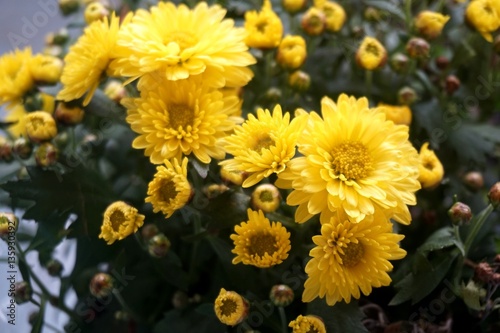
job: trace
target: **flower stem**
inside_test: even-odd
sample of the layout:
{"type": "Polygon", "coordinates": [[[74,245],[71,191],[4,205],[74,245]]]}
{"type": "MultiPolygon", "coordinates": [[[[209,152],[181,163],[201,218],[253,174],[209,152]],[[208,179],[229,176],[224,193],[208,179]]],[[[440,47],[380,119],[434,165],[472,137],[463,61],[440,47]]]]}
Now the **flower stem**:
{"type": "Polygon", "coordinates": [[[140,321],[138,316],[135,313],[127,304],[124,299],[121,295],[118,289],[114,288],[113,288],[112,292],[123,309],[125,311],[132,316],[133,319],[137,321],[140,321]]]}
{"type": "Polygon", "coordinates": [[[286,315],[283,307],[281,306],[279,306],[278,309],[280,317],[282,330],[282,333],[287,333],[288,329],[287,331],[288,326],[287,324],[286,315]]]}
{"type": "Polygon", "coordinates": [[[492,204],[490,204],[476,217],[478,218],[473,221],[473,227],[466,239],[464,248],[465,252],[465,256],[466,258],[474,241],[479,231],[491,213],[493,212],[494,208],[492,204]]]}
{"type": "Polygon", "coordinates": [[[412,10],[411,12],[412,6],[412,0],[405,0],[404,6],[406,22],[408,32],[411,32],[412,26],[412,10]]]}

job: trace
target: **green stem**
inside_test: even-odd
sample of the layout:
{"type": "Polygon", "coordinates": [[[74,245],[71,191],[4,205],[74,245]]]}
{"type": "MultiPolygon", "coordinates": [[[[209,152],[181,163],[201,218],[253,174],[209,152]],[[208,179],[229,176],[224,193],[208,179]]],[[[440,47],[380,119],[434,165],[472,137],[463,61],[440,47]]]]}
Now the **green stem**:
{"type": "Polygon", "coordinates": [[[466,258],[474,241],[479,231],[491,213],[493,212],[494,208],[492,204],[489,204],[477,217],[477,219],[473,220],[473,227],[466,239],[464,248],[465,252],[465,256],[466,258]]]}
{"type": "Polygon", "coordinates": [[[373,71],[369,70],[366,70],[365,73],[365,84],[367,88],[367,96],[370,100],[372,96],[373,78],[373,71]]]}
{"type": "MultiPolygon", "coordinates": [[[[189,281],[192,283],[196,275],[196,269],[195,271],[196,266],[197,254],[200,240],[198,240],[193,243],[193,246],[190,260],[189,275],[189,281]]],[[[201,222],[199,216],[195,216],[193,221],[194,235],[198,235],[200,233],[202,229],[201,222]]]]}
{"type": "Polygon", "coordinates": [[[124,311],[131,315],[134,320],[139,321],[140,321],[139,318],[135,312],[130,308],[121,295],[118,289],[114,288],[113,288],[112,292],[113,294],[116,298],[119,303],[122,307],[124,311]]]}
{"type": "Polygon", "coordinates": [[[282,330],[282,333],[287,333],[288,329],[287,321],[286,319],[286,315],[283,307],[281,306],[279,306],[278,309],[280,317],[282,330]]]}
{"type": "Polygon", "coordinates": [[[413,20],[412,13],[411,8],[412,10],[412,0],[405,0],[404,6],[406,22],[408,32],[411,33],[413,20]]]}

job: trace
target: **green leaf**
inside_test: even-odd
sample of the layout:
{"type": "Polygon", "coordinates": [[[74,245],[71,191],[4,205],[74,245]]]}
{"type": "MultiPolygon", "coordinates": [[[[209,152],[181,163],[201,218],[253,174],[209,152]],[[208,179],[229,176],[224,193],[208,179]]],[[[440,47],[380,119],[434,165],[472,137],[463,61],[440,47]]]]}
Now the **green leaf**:
{"type": "Polygon", "coordinates": [[[490,154],[494,151],[495,141],[491,141],[495,139],[495,135],[489,136],[485,134],[480,135],[479,132],[481,128],[474,125],[466,124],[449,133],[449,140],[454,149],[464,163],[469,163],[473,162],[483,164],[486,162],[486,155],[490,154]]]}
{"type": "Polygon", "coordinates": [[[452,227],[445,227],[438,230],[431,235],[425,242],[425,243],[416,250],[424,255],[425,255],[433,251],[439,250],[455,245],[455,238],[452,227]]]}
{"type": "Polygon", "coordinates": [[[175,310],[171,310],[167,312],[162,320],[157,323],[153,330],[153,333],[163,333],[167,332],[172,333],[200,333],[225,332],[226,328],[216,317],[215,314],[212,316],[205,315],[191,308],[185,311],[175,310]]]}
{"type": "Polygon", "coordinates": [[[45,298],[43,297],[41,301],[41,303],[38,314],[37,313],[36,319],[32,326],[31,333],[41,333],[42,331],[44,319],[44,315],[46,302],[45,298]]]}
{"type": "Polygon", "coordinates": [[[352,301],[348,304],[343,302],[337,303],[333,306],[328,306],[324,299],[317,299],[307,305],[307,313],[318,316],[324,321],[327,332],[339,332],[360,333],[364,333],[368,332],[362,323],[364,316],[356,302],[352,301]]]}

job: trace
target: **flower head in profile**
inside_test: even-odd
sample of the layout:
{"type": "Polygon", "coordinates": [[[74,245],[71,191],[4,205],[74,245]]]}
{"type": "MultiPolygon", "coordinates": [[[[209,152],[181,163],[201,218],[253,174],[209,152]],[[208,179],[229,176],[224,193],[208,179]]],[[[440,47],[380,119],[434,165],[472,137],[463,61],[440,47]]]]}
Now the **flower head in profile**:
{"type": "Polygon", "coordinates": [[[376,39],[372,37],[367,36],[363,40],[356,53],[356,61],[359,66],[367,70],[373,70],[384,66],[387,60],[387,52],[384,46],[376,39]]]}
{"type": "Polygon", "coordinates": [[[137,149],[145,149],[145,155],[150,157],[152,164],[161,164],[166,159],[176,158],[180,160],[182,156],[192,154],[203,163],[209,163],[212,158],[223,159],[226,154],[218,141],[235,127],[236,123],[243,120],[236,116],[242,104],[235,94],[224,94],[205,85],[199,77],[187,80],[173,81],[164,80],[162,84],[149,89],[142,89],[140,98],[124,98],[121,103],[128,108],[127,121],[139,136],[133,141],[132,146],[137,149]]]}
{"type": "Polygon", "coordinates": [[[421,11],[417,16],[415,20],[415,26],[421,35],[427,38],[432,39],[437,37],[440,35],[445,24],[449,21],[450,17],[446,15],[440,13],[429,11],[421,11]]]}
{"type": "Polygon", "coordinates": [[[255,63],[255,59],[250,54],[244,40],[246,34],[243,28],[235,27],[233,19],[225,19],[226,10],[217,5],[209,6],[204,2],[200,2],[192,10],[183,4],[177,6],[171,2],[159,2],[157,6],[152,6],[149,11],[139,9],[130,23],[124,27],[120,33],[115,52],[117,59],[111,65],[116,75],[130,77],[129,82],[144,75],[152,75],[169,80],[179,80],[202,75],[206,85],[217,88],[221,88],[225,86],[240,87],[248,83],[253,76],[252,71],[247,67],[255,63]]]}
{"type": "Polygon", "coordinates": [[[375,109],[373,110],[385,113],[387,121],[388,120],[394,121],[393,122],[398,125],[405,125],[410,126],[412,119],[412,112],[410,108],[406,105],[400,105],[402,106],[395,105],[391,105],[383,103],[379,103],[375,109]]]}
{"type": "Polygon", "coordinates": [[[187,169],[188,159],[184,158],[181,165],[175,157],[172,161],[164,160],[164,166],[157,166],[157,171],[153,179],[148,186],[148,197],[144,200],[151,203],[155,213],[160,211],[168,218],[177,210],[185,206],[189,200],[191,195],[191,187],[187,179],[187,169]]]}
{"type": "Polygon", "coordinates": [[[429,144],[428,141],[421,146],[419,157],[420,158],[419,171],[419,177],[418,179],[421,184],[422,188],[429,189],[435,188],[438,184],[439,185],[444,175],[444,169],[439,159],[436,155],[434,151],[428,148],[429,144]]]}
{"type": "Polygon", "coordinates": [[[280,222],[271,222],[266,218],[261,210],[255,211],[248,209],[248,221],[235,226],[235,233],[230,236],[234,243],[234,249],[231,251],[237,255],[233,260],[233,264],[237,264],[241,262],[246,265],[252,265],[261,268],[266,268],[282,263],[287,257],[291,247],[289,238],[290,234],[280,222]]]}
{"type": "Polygon", "coordinates": [[[327,31],[334,32],[338,32],[343,26],[346,20],[346,13],[344,9],[341,5],[334,1],[318,0],[314,1],[314,6],[322,11],[325,15],[326,26],[325,27],[327,31]]]}
{"type": "Polygon", "coordinates": [[[418,181],[418,154],[408,140],[408,126],[396,125],[391,121],[387,121],[384,113],[371,111],[366,98],[357,99],[342,94],[336,103],[326,96],[322,100],[322,118],[315,112],[310,113],[307,127],[297,142],[299,152],[304,155],[290,161],[286,170],[278,175],[277,187],[294,189],[286,198],[289,205],[298,205],[295,216],[296,222],[303,223],[316,214],[321,213],[321,222],[327,222],[334,211],[340,210],[346,212],[352,222],[359,222],[379,208],[383,210],[387,216],[407,225],[412,220],[407,206],[416,204],[415,192],[421,187],[418,181]]]}
{"type": "Polygon", "coordinates": [[[247,11],[245,14],[245,20],[244,27],[247,32],[247,36],[245,40],[246,43],[249,47],[265,49],[275,48],[280,44],[283,33],[283,25],[280,18],[273,10],[270,0],[264,0],[263,6],[260,12],[254,11],[247,11]]]}
{"type": "Polygon", "coordinates": [[[304,286],[304,290],[302,298],[303,302],[311,302],[317,297],[326,299],[326,303],[331,306],[340,301],[350,302],[352,297],[358,300],[361,294],[369,295],[374,287],[388,286],[392,280],[388,274],[393,267],[389,260],[403,259],[407,253],[397,244],[405,237],[392,232],[392,223],[386,218],[382,212],[377,212],[359,223],[350,223],[346,215],[342,213],[332,217],[330,221],[321,225],[321,234],[313,237],[313,241],[316,246],[309,253],[312,258],[307,264],[305,270],[308,276],[304,286]]]}
{"type": "Polygon", "coordinates": [[[29,67],[29,63],[31,59],[31,48],[28,47],[22,50],[17,49],[0,57],[0,104],[10,104],[20,102],[24,94],[25,94],[33,87],[34,83],[29,67]]]}
{"type": "MultiPolygon", "coordinates": [[[[4,119],[7,122],[12,122],[13,124],[8,127],[7,130],[9,134],[17,138],[18,137],[26,135],[26,119],[25,117],[28,113],[25,108],[23,104],[19,103],[13,103],[15,104],[10,104],[6,107],[7,113],[4,119]]],[[[54,113],[55,104],[55,100],[53,96],[45,93],[40,93],[38,101],[39,102],[38,107],[39,110],[44,111],[50,114],[54,113]]]]}
{"type": "Polygon", "coordinates": [[[145,216],[138,213],[138,210],[122,201],[116,201],[107,207],[104,213],[104,216],[99,237],[105,240],[109,246],[117,240],[121,240],[135,232],[143,225],[145,216]]]}
{"type": "Polygon", "coordinates": [[[491,33],[498,29],[500,26],[500,2],[497,0],[476,0],[470,2],[467,7],[465,13],[465,17],[468,23],[472,26],[489,42],[493,42],[493,38],[491,33]]]}
{"type": "Polygon", "coordinates": [[[28,113],[24,116],[23,122],[25,126],[26,133],[29,139],[34,142],[40,142],[50,140],[57,135],[57,126],[55,121],[51,114],[44,111],[36,111],[28,113]]]}
{"type": "Polygon", "coordinates": [[[292,333],[307,333],[311,332],[320,333],[326,333],[326,329],[325,325],[321,319],[317,316],[309,315],[304,316],[300,314],[296,319],[290,322],[288,326],[292,328],[292,333]]]}
{"type": "Polygon", "coordinates": [[[284,37],[279,46],[277,54],[277,62],[281,65],[286,68],[295,69],[299,67],[303,64],[305,60],[307,55],[306,44],[304,38],[298,35],[289,35],[284,37]]]}
{"type": "Polygon", "coordinates": [[[59,81],[62,71],[64,63],[61,59],[54,56],[42,54],[38,54],[31,58],[28,65],[30,70],[31,75],[36,83],[41,84],[46,84],[50,85],[55,84],[59,81]]]}
{"type": "Polygon", "coordinates": [[[294,118],[290,123],[290,115],[287,111],[283,116],[280,104],[276,105],[272,114],[268,110],[260,109],[257,110],[257,117],[251,114],[248,115],[248,120],[240,126],[236,127],[234,133],[223,140],[223,144],[227,152],[235,157],[219,163],[229,170],[239,170],[250,174],[243,183],[242,187],[250,187],[273,173],[279,173],[286,169],[286,165],[294,156],[296,142],[306,124],[298,118],[294,118]]]}
{"type": "MultiPolygon", "coordinates": [[[[110,19],[106,18],[95,21],[85,28],[83,35],[73,44],[64,59],[65,63],[61,77],[61,82],[64,88],[58,93],[57,98],[64,101],[70,101],[75,100],[85,95],[83,105],[87,105],[90,101],[102,78],[107,72],[109,64],[112,58],[111,52],[113,49],[117,39],[120,26],[119,18],[113,13],[110,19]]],[[[130,17],[129,15],[122,24],[126,24],[126,22],[130,17]]]]}
{"type": "Polygon", "coordinates": [[[220,292],[214,303],[214,307],[215,313],[220,322],[230,326],[234,326],[238,324],[244,320],[248,316],[249,305],[247,300],[236,292],[232,291],[227,291],[223,288],[221,288],[220,292]]]}

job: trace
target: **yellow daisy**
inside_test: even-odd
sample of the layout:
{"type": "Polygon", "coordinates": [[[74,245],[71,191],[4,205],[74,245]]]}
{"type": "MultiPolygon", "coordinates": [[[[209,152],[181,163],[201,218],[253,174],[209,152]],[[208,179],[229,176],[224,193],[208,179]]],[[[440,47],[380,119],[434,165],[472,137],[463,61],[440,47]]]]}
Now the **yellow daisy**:
{"type": "Polygon", "coordinates": [[[363,40],[358,49],[356,53],[356,61],[359,66],[367,70],[373,70],[384,66],[387,60],[387,52],[383,45],[376,39],[371,37],[366,36],[363,40]]]}
{"type": "Polygon", "coordinates": [[[372,216],[358,223],[349,222],[346,215],[342,213],[335,216],[328,222],[321,225],[321,235],[313,236],[313,241],[316,246],[309,253],[312,258],[307,264],[305,270],[308,276],[304,286],[304,290],[302,298],[303,302],[312,302],[316,297],[325,298],[328,305],[332,306],[336,303],[343,300],[348,304],[352,297],[359,299],[361,293],[368,296],[374,287],[388,286],[392,280],[388,274],[393,267],[389,260],[403,259],[407,253],[397,245],[405,236],[392,233],[392,225],[380,211],[372,216]]]}
{"type": "Polygon", "coordinates": [[[143,225],[145,216],[138,213],[138,210],[122,201],[116,201],[107,207],[104,213],[104,217],[99,238],[103,238],[109,246],[117,240],[121,240],[133,233],[134,233],[143,225]]]}
{"type": "MultiPolygon", "coordinates": [[[[85,28],[83,35],[73,44],[64,59],[65,63],[61,77],[61,82],[64,88],[57,94],[57,99],[68,101],[76,100],[86,94],[83,105],[87,105],[90,101],[102,78],[106,73],[109,64],[111,60],[111,53],[117,39],[118,33],[120,27],[119,18],[113,13],[110,19],[106,18],[94,22],[85,28]]],[[[123,21],[126,22],[130,16],[123,21]]]]}
{"type": "Polygon", "coordinates": [[[28,47],[22,50],[17,49],[13,52],[8,53],[0,57],[0,105],[2,104],[20,102],[24,94],[25,94],[34,86],[34,81],[30,73],[29,64],[31,57],[31,48],[28,47]]]}
{"type": "Polygon", "coordinates": [[[474,27],[488,42],[493,42],[493,38],[491,33],[498,29],[500,26],[500,5],[498,0],[477,0],[475,1],[471,1],[468,5],[465,12],[465,17],[468,23],[474,27]]]}
{"type": "Polygon", "coordinates": [[[416,205],[415,193],[420,187],[418,180],[418,154],[408,140],[408,126],[396,125],[391,121],[386,120],[384,113],[371,111],[366,98],[357,99],[342,94],[336,103],[326,96],[322,100],[322,118],[315,112],[310,113],[308,125],[298,140],[299,152],[305,155],[291,160],[287,169],[278,175],[277,186],[284,188],[293,188],[286,201],[290,205],[299,205],[295,215],[296,222],[303,223],[316,214],[321,213],[321,222],[328,221],[333,212],[340,210],[345,211],[352,222],[357,222],[374,213],[376,207],[383,209],[386,215],[404,224],[409,224],[411,220],[407,205],[416,205]]]}
{"type": "Polygon", "coordinates": [[[241,262],[246,265],[252,265],[261,268],[266,268],[282,263],[287,257],[291,247],[289,238],[290,234],[280,222],[271,222],[266,218],[261,210],[255,211],[248,209],[247,211],[249,219],[247,222],[243,222],[239,225],[235,226],[235,233],[230,236],[234,243],[235,248],[231,251],[237,255],[231,263],[236,264],[241,262]]]}
{"type": "Polygon", "coordinates": [[[250,187],[273,173],[279,173],[285,170],[287,162],[294,156],[296,142],[304,127],[305,123],[298,118],[293,119],[290,123],[290,115],[287,111],[283,117],[281,105],[275,105],[272,116],[268,109],[264,110],[260,108],[257,111],[257,117],[251,114],[248,115],[248,120],[243,124],[235,128],[234,134],[225,138],[223,142],[226,151],[234,156],[234,158],[220,162],[220,164],[230,170],[237,170],[249,173],[249,176],[243,183],[242,187],[250,187]]]}
{"type": "Polygon", "coordinates": [[[276,61],[282,66],[289,69],[295,69],[301,66],[304,62],[306,58],[307,54],[306,43],[303,37],[299,35],[289,35],[284,37],[279,46],[278,51],[276,57],[276,61]]]}
{"type": "Polygon", "coordinates": [[[419,156],[420,160],[419,169],[419,177],[418,179],[421,184],[422,188],[427,189],[432,189],[439,185],[444,175],[444,170],[443,166],[433,150],[428,148],[430,142],[426,142],[421,147],[419,156]]]}
{"type": "Polygon", "coordinates": [[[191,195],[191,187],[187,179],[187,170],[188,158],[183,158],[181,166],[175,157],[171,162],[167,160],[164,161],[165,166],[158,166],[154,179],[148,184],[148,196],[144,201],[152,203],[154,213],[161,211],[168,218],[177,210],[185,206],[189,200],[191,195]]]}
{"type": "Polygon", "coordinates": [[[247,11],[245,14],[245,20],[244,27],[248,34],[245,40],[246,43],[249,47],[267,49],[277,47],[281,41],[283,33],[283,25],[280,18],[273,10],[270,0],[264,0],[263,6],[260,12],[254,11],[247,11]]]}
{"type": "Polygon", "coordinates": [[[150,89],[142,89],[140,98],[124,98],[121,103],[128,108],[127,121],[139,136],[131,143],[135,149],[145,149],[145,155],[150,157],[152,164],[161,164],[166,159],[170,159],[176,157],[179,161],[183,155],[194,154],[202,163],[209,163],[211,158],[222,159],[226,155],[218,141],[236,126],[236,121],[241,122],[242,118],[235,116],[241,106],[240,100],[233,94],[224,94],[205,85],[199,77],[187,80],[173,81],[164,80],[163,84],[150,89]]]}
{"type": "Polygon", "coordinates": [[[290,322],[288,326],[292,328],[292,333],[308,333],[312,332],[319,333],[326,333],[326,328],[322,320],[318,317],[310,315],[303,316],[299,315],[296,319],[290,322]]]}
{"type": "Polygon", "coordinates": [[[249,305],[247,300],[243,297],[237,293],[233,291],[227,291],[223,288],[221,288],[220,292],[214,303],[214,307],[215,313],[217,317],[222,323],[227,325],[234,326],[238,324],[244,320],[248,316],[249,305]]]}
{"type": "Polygon", "coordinates": [[[235,27],[232,19],[223,19],[227,11],[218,5],[208,6],[206,2],[201,2],[192,9],[183,4],[177,6],[170,2],[160,2],[148,11],[142,9],[138,10],[131,22],[120,32],[115,53],[118,59],[111,64],[115,73],[130,78],[129,82],[146,74],[150,74],[170,80],[178,80],[203,74],[205,83],[213,87],[220,88],[224,86],[241,87],[248,83],[254,75],[247,66],[254,64],[255,60],[244,43],[245,33],[244,29],[235,27]]]}

